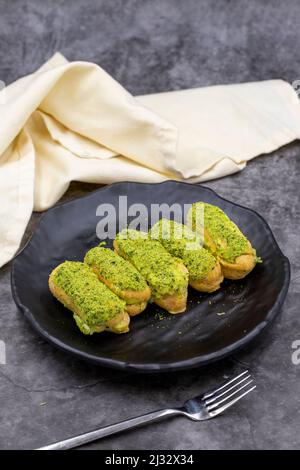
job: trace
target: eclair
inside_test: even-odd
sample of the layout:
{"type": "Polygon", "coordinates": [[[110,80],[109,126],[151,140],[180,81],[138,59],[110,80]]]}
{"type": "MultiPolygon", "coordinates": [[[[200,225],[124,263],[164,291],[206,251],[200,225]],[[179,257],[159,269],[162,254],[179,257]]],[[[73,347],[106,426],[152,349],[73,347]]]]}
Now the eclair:
{"type": "Polygon", "coordinates": [[[84,261],[93,271],[102,282],[119,297],[126,302],[125,308],[130,316],[134,316],[142,312],[146,307],[151,295],[151,291],[145,280],[136,268],[132,264],[116,254],[115,252],[102,246],[98,246],[93,248],[86,253],[84,261]]]}
{"type": "Polygon", "coordinates": [[[113,293],[106,285],[102,283],[87,265],[80,262],[66,261],[54,268],[49,277],[49,287],[52,294],[67,308],[73,312],[73,317],[78,327],[82,333],[89,335],[107,330],[116,333],[125,333],[129,331],[130,318],[128,314],[125,310],[125,302],[113,293]]]}
{"type": "Polygon", "coordinates": [[[180,259],[174,257],[156,240],[151,240],[147,233],[126,229],[118,234],[114,242],[114,247],[116,252],[125,259],[129,261],[141,274],[147,282],[151,290],[151,300],[164,309],[173,314],[181,313],[186,311],[188,278],[188,271],[180,259]]]}
{"type": "Polygon", "coordinates": [[[162,219],[153,226],[149,232],[151,238],[159,240],[166,250],[172,255],[181,259],[188,270],[189,274],[189,284],[198,291],[205,292],[212,292],[220,288],[220,285],[223,280],[223,276],[219,262],[209,251],[202,247],[200,237],[187,226],[171,220],[162,219]]]}
{"type": "Polygon", "coordinates": [[[219,207],[203,202],[198,202],[193,204],[188,214],[188,219],[193,230],[203,232],[204,238],[204,245],[220,262],[223,274],[225,278],[236,280],[243,278],[252,271],[257,262],[262,261],[256,256],[256,252],[250,242],[237,226],[219,207]]]}

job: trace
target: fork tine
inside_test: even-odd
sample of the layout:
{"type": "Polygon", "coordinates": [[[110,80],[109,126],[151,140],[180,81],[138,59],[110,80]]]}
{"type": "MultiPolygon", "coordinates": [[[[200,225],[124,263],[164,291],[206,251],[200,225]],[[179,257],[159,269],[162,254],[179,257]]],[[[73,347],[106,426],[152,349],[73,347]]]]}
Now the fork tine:
{"type": "Polygon", "coordinates": [[[203,399],[206,399],[214,395],[218,392],[222,390],[232,383],[237,380],[244,375],[248,373],[248,369],[237,376],[224,383],[224,384],[216,389],[213,390],[204,394],[203,399]]]}
{"type": "Polygon", "coordinates": [[[222,413],[227,409],[237,402],[252,391],[256,388],[256,385],[254,385],[254,386],[247,390],[243,393],[237,397],[230,401],[224,405],[214,410],[208,412],[210,417],[214,417],[222,413]]]}
{"type": "Polygon", "coordinates": [[[208,399],[205,399],[206,405],[212,403],[235,388],[239,385],[247,380],[252,376],[249,374],[241,380],[225,390],[219,394],[208,399]]]}
{"type": "Polygon", "coordinates": [[[216,408],[221,404],[226,401],[230,398],[234,396],[251,383],[253,382],[253,379],[249,380],[251,381],[246,382],[246,384],[242,385],[242,386],[235,390],[230,394],[226,396],[217,402],[207,406],[208,411],[210,411],[215,408],[216,408]]]}

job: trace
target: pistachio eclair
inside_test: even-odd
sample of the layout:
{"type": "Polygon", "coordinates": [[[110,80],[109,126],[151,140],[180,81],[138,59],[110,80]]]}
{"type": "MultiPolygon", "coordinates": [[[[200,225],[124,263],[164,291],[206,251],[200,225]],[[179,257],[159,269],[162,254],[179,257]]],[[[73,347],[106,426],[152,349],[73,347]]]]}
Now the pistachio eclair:
{"type": "Polygon", "coordinates": [[[198,291],[207,292],[212,292],[220,288],[223,277],[220,265],[218,261],[209,251],[202,247],[200,237],[188,227],[175,221],[164,219],[160,219],[151,229],[149,233],[151,238],[159,240],[160,242],[170,254],[181,259],[188,270],[189,274],[189,284],[198,291]]]}
{"type": "Polygon", "coordinates": [[[170,255],[160,243],[156,240],[151,240],[147,233],[125,229],[117,235],[114,245],[116,252],[125,259],[131,262],[146,280],[151,289],[151,300],[172,314],[180,313],[186,311],[188,276],[188,272],[182,261],[170,255]]]}
{"type": "Polygon", "coordinates": [[[232,220],[218,207],[207,203],[198,202],[193,204],[188,214],[188,219],[191,225],[192,229],[198,231],[196,226],[198,223],[201,232],[203,229],[204,239],[204,246],[211,251],[212,254],[217,257],[221,265],[223,274],[225,278],[236,280],[244,278],[247,274],[251,272],[259,260],[256,255],[256,252],[249,241],[232,220]],[[201,217],[197,217],[197,213],[203,214],[203,222],[201,223],[201,217]]]}
{"type": "Polygon", "coordinates": [[[102,283],[86,264],[80,262],[66,261],[54,268],[49,277],[49,288],[53,295],[67,308],[73,312],[73,317],[78,327],[82,333],[91,335],[96,332],[100,332],[107,330],[117,333],[125,333],[129,331],[130,318],[125,310],[125,302],[118,297],[102,283]]]}
{"type": "Polygon", "coordinates": [[[145,309],[150,298],[151,290],[142,276],[136,268],[130,263],[119,256],[113,251],[107,248],[101,246],[97,246],[88,251],[85,256],[84,261],[95,273],[101,281],[119,297],[126,302],[125,308],[131,317],[138,314],[145,309]]]}

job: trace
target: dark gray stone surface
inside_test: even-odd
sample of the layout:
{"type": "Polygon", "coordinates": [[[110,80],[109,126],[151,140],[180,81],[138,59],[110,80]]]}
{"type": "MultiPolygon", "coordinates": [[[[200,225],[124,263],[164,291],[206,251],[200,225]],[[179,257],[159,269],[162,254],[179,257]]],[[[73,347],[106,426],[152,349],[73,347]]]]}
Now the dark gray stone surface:
{"type": "MultiPolygon", "coordinates": [[[[233,357],[203,369],[150,377],[133,375],[99,368],[72,359],[39,338],[15,307],[10,292],[10,265],[0,270],[0,339],[6,341],[7,365],[0,365],[0,449],[32,448],[170,404],[176,405],[246,366],[250,368],[257,382],[257,391],[222,417],[205,423],[195,423],[180,418],[94,443],[84,448],[96,449],[295,449],[300,447],[300,367],[292,364],[292,341],[300,339],[299,318],[300,282],[299,211],[300,147],[295,143],[251,162],[243,172],[217,181],[206,183],[221,195],[259,211],[269,223],[282,249],[292,262],[292,278],[289,293],[281,315],[264,337],[233,357]]],[[[83,59],[97,62],[135,94],[214,84],[274,78],[283,78],[290,81],[300,78],[300,13],[298,1],[261,1],[133,0],[126,1],[46,0],[10,1],[0,0],[0,79],[9,82],[35,69],[55,51],[60,50],[70,59],[83,59]]],[[[64,198],[73,197],[87,192],[96,186],[75,183],[64,198]]],[[[35,213],[27,231],[28,238],[40,216],[35,213]]]]}

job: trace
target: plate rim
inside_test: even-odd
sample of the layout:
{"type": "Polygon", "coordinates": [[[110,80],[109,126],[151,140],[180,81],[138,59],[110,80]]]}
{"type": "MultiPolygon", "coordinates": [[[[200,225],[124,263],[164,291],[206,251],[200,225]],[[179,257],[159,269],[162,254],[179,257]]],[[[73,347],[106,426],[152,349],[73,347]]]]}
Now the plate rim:
{"type": "Polygon", "coordinates": [[[289,259],[283,253],[268,223],[258,212],[253,209],[234,202],[220,195],[212,189],[201,184],[184,182],[173,180],[168,180],[156,183],[147,183],[131,181],[126,181],[116,182],[102,187],[92,191],[87,194],[64,201],[59,202],[54,206],[45,211],[38,222],[33,232],[25,244],[15,256],[12,261],[10,278],[12,295],[14,301],[17,307],[25,316],[34,329],[48,342],[78,359],[105,367],[143,373],[168,372],[183,370],[199,367],[221,360],[244,347],[262,333],[274,320],[280,312],[289,288],[291,271],[289,259]],[[243,337],[220,350],[206,355],[196,356],[185,360],[162,363],[136,363],[123,361],[110,358],[98,357],[92,354],[80,351],[66,344],[55,337],[42,328],[31,312],[20,300],[17,287],[15,281],[14,275],[18,258],[30,245],[36,235],[37,231],[43,220],[51,212],[57,210],[57,208],[71,204],[83,199],[88,198],[95,194],[109,189],[114,186],[127,184],[156,186],[171,183],[196,187],[213,193],[216,198],[255,214],[263,223],[271,235],[272,239],[279,254],[283,260],[283,264],[285,276],[282,288],[278,295],[274,304],[263,321],[243,337]]]}

